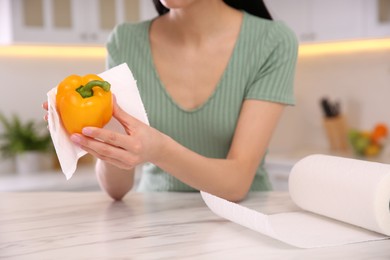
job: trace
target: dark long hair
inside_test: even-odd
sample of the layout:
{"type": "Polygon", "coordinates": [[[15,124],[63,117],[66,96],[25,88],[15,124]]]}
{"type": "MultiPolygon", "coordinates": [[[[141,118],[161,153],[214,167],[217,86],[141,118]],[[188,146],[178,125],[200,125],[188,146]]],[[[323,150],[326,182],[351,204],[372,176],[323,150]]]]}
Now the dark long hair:
{"type": "MultiPolygon", "coordinates": [[[[225,3],[230,6],[236,9],[245,11],[246,12],[251,14],[265,19],[272,20],[272,18],[266,6],[265,5],[263,0],[224,0],[225,3]]],[[[160,0],[153,0],[153,2],[157,11],[159,15],[162,15],[170,11],[168,10],[170,9],[166,8],[163,4],[161,4],[160,0]]]]}

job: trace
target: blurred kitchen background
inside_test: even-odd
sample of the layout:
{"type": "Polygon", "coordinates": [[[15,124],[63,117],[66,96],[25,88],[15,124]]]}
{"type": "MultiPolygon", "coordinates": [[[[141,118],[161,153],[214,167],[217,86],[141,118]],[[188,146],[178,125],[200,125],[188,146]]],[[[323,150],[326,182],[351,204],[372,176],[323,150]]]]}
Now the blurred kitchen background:
{"type": "MultiPolygon", "coordinates": [[[[332,154],[390,163],[390,154],[385,148],[378,156],[358,157],[353,151],[332,149],[324,123],[325,119],[321,99],[325,97],[340,104],[340,112],[348,129],[370,130],[379,123],[390,126],[390,0],[265,0],[275,20],[283,20],[295,31],[300,43],[300,48],[295,81],[296,106],[287,108],[270,145],[267,164],[276,190],[286,190],[288,173],[294,163],[305,155],[316,153],[332,154]]],[[[105,54],[104,44],[110,31],[117,23],[138,21],[153,18],[156,14],[151,0],[0,0],[0,77],[1,81],[0,112],[6,116],[17,115],[20,121],[40,121],[45,114],[40,105],[46,98],[46,93],[65,77],[71,74],[99,73],[105,70],[105,54]]],[[[89,190],[98,188],[93,172],[93,160],[87,157],[71,180],[67,182],[53,159],[43,170],[29,170],[18,173],[15,158],[1,157],[0,162],[0,190],[89,190]]]]}

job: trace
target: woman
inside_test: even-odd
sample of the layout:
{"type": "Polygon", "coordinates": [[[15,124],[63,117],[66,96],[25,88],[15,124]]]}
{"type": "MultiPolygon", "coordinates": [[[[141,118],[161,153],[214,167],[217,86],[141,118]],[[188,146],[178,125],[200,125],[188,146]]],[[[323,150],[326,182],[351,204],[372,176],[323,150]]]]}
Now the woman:
{"type": "Polygon", "coordinates": [[[107,44],[109,68],[126,62],[134,74],[151,126],[145,125],[123,111],[115,104],[114,116],[126,130],[126,136],[108,130],[90,127],[84,128],[82,135],[72,135],[72,141],[97,158],[96,173],[101,186],[114,200],[120,200],[133,186],[135,165],[146,163],[138,189],[142,191],[189,191],[202,190],[232,201],[238,201],[244,198],[249,190],[270,190],[271,186],[263,166],[264,159],[269,141],[285,106],[293,104],[293,82],[298,43],[292,32],[283,23],[272,21],[262,1],[234,1],[230,5],[221,0],[163,0],[154,2],[160,14],[156,19],[135,24],[123,24],[116,27],[107,44]],[[246,11],[238,10],[247,7],[246,11]]]}

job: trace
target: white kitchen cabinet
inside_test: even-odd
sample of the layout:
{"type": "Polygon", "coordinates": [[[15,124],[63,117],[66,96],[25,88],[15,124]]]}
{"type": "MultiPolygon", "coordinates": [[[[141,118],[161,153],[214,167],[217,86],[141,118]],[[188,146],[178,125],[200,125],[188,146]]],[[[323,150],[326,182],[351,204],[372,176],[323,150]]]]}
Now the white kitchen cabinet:
{"type": "Polygon", "coordinates": [[[274,19],[284,21],[296,34],[300,42],[327,41],[354,39],[365,37],[364,32],[364,19],[365,13],[363,0],[329,0],[325,1],[321,0],[267,0],[266,3],[274,19]]]}
{"type": "Polygon", "coordinates": [[[314,40],[315,37],[314,32],[311,27],[311,23],[310,18],[311,14],[310,5],[310,0],[267,0],[266,3],[269,10],[274,20],[280,20],[285,22],[296,34],[300,41],[305,41],[314,40]]]}
{"type": "Polygon", "coordinates": [[[311,15],[312,25],[316,33],[316,40],[321,41],[353,39],[362,38],[363,36],[362,26],[363,20],[363,8],[361,0],[329,0],[325,1],[321,0],[312,0],[312,17],[311,15]]]}
{"type": "Polygon", "coordinates": [[[388,37],[390,36],[390,0],[363,0],[364,9],[366,10],[365,22],[364,33],[369,37],[377,38],[388,37]]]}
{"type": "Polygon", "coordinates": [[[104,43],[113,27],[117,24],[123,22],[128,21],[132,22],[140,20],[140,0],[84,0],[82,1],[70,0],[0,0],[0,43],[73,43],[77,44],[82,43],[104,43]]]}

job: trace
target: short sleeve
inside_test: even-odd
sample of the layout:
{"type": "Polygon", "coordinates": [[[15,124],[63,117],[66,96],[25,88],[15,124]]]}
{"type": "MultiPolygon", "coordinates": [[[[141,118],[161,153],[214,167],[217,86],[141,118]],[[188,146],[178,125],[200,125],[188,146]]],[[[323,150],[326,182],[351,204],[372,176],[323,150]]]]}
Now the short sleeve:
{"type": "Polygon", "coordinates": [[[298,42],[294,33],[285,25],[281,22],[274,21],[268,32],[265,36],[267,38],[259,46],[263,57],[259,58],[259,66],[256,70],[252,81],[248,84],[246,92],[245,99],[257,99],[281,103],[289,105],[295,105],[294,92],[294,80],[298,49],[298,42]]]}
{"type": "Polygon", "coordinates": [[[117,25],[110,34],[108,38],[108,40],[106,44],[107,53],[106,64],[106,68],[109,69],[118,65],[122,63],[120,57],[120,39],[119,41],[120,33],[120,29],[121,25],[117,25]]]}

